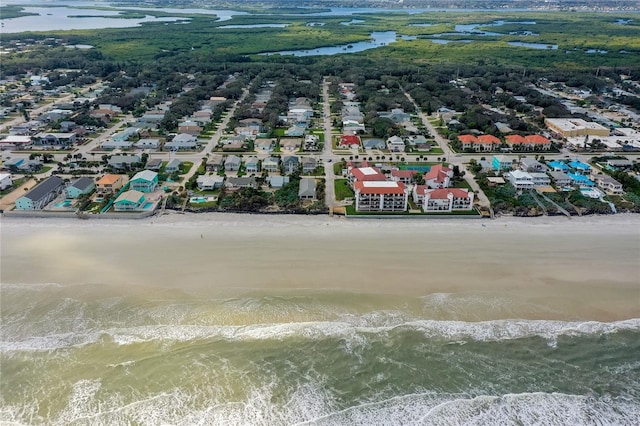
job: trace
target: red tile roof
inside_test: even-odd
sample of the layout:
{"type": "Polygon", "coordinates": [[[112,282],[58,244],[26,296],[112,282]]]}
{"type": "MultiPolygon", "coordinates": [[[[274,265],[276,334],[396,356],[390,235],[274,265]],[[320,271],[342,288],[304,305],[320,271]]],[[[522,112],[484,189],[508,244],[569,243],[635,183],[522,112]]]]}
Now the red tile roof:
{"type": "Polygon", "coordinates": [[[462,189],[458,188],[445,188],[441,189],[436,189],[428,192],[430,199],[447,199],[450,192],[454,198],[471,198],[468,192],[462,189]]]}
{"type": "Polygon", "coordinates": [[[451,169],[440,164],[435,164],[437,165],[432,166],[430,170],[424,176],[425,180],[431,180],[435,179],[439,183],[444,181],[451,169]]]}
{"type": "Polygon", "coordinates": [[[415,170],[392,170],[391,172],[391,176],[395,177],[404,178],[412,178],[415,174],[419,173],[415,170]]]}
{"type": "Polygon", "coordinates": [[[380,172],[377,168],[371,167],[366,168],[352,168],[349,173],[353,175],[354,180],[359,181],[386,181],[386,176],[380,172]]]}
{"type": "Polygon", "coordinates": [[[540,135],[528,135],[530,136],[526,136],[526,140],[531,143],[536,144],[550,144],[551,142],[546,138],[540,135]]]}
{"type": "Polygon", "coordinates": [[[341,135],[339,144],[342,145],[351,145],[349,146],[356,145],[360,146],[360,141],[358,136],[354,135],[341,135]]]}
{"type": "Polygon", "coordinates": [[[477,143],[477,138],[473,135],[459,135],[458,138],[463,144],[477,143]]]}
{"type": "Polygon", "coordinates": [[[395,195],[404,194],[405,190],[405,185],[401,182],[393,182],[388,181],[384,182],[354,182],[354,190],[362,194],[374,194],[395,195]]]}
{"type": "Polygon", "coordinates": [[[483,144],[499,144],[502,142],[498,138],[494,136],[489,134],[484,134],[486,135],[481,135],[477,137],[477,142],[483,144]]]}
{"type": "Polygon", "coordinates": [[[523,144],[527,143],[527,141],[523,136],[519,135],[507,135],[509,136],[505,136],[505,139],[508,144],[523,144]]]}

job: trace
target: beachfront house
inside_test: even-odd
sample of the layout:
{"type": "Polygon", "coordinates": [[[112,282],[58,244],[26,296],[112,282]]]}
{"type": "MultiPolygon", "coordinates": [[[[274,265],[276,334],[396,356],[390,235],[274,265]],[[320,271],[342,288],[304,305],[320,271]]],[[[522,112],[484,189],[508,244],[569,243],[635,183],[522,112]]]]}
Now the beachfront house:
{"type": "Polygon", "coordinates": [[[534,185],[533,178],[529,173],[519,170],[515,170],[504,174],[504,177],[518,190],[529,189],[533,189],[534,185]]]}
{"type": "Polygon", "coordinates": [[[432,166],[428,172],[424,175],[425,183],[427,187],[432,189],[445,188],[449,187],[454,174],[452,169],[441,164],[437,164],[432,166]]]}
{"type": "Polygon", "coordinates": [[[137,211],[141,210],[146,203],[146,199],[144,193],[136,190],[129,190],[124,192],[118,197],[114,203],[114,210],[120,212],[133,211],[137,211]]]}
{"type": "Polygon", "coordinates": [[[94,191],[96,185],[95,184],[94,180],[88,177],[80,177],[72,183],[66,188],[67,196],[69,198],[76,198],[80,196],[85,194],[89,194],[94,191]]]}
{"type": "Polygon", "coordinates": [[[214,190],[222,187],[224,180],[224,176],[214,175],[202,175],[197,177],[196,184],[200,190],[214,190]]]}
{"type": "Polygon", "coordinates": [[[299,183],[299,190],[298,195],[300,199],[305,200],[316,200],[316,180],[312,178],[302,178],[299,183]]]}
{"type": "Polygon", "coordinates": [[[119,191],[123,186],[127,184],[129,180],[127,175],[110,174],[106,174],[100,178],[96,184],[96,190],[98,194],[104,194],[115,193],[119,191]]]}
{"type": "Polygon", "coordinates": [[[153,171],[147,170],[143,170],[134,175],[130,182],[130,189],[133,190],[145,193],[153,192],[156,188],[158,184],[158,173],[153,171]]]}
{"type": "Polygon", "coordinates": [[[442,212],[467,211],[473,208],[474,193],[462,188],[452,188],[430,189],[425,185],[419,185],[414,188],[413,198],[417,205],[421,205],[424,212],[442,212]]]}
{"type": "Polygon", "coordinates": [[[64,190],[64,180],[57,176],[50,176],[24,195],[16,200],[15,204],[16,210],[36,210],[43,209],[46,205],[57,197],[64,190]]]}

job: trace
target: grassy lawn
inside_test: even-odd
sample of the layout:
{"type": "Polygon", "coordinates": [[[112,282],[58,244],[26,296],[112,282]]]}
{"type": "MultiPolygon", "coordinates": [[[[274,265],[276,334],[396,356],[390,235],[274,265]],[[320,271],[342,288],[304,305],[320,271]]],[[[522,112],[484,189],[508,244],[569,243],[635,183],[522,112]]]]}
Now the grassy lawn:
{"type": "Polygon", "coordinates": [[[194,163],[193,162],[185,161],[180,165],[179,172],[177,172],[181,175],[187,174],[189,170],[190,170],[194,163]]]}
{"type": "Polygon", "coordinates": [[[17,188],[24,183],[26,179],[24,178],[20,178],[13,181],[13,185],[8,188],[4,190],[0,191],[0,196],[3,196],[11,192],[17,188]]]}
{"type": "Polygon", "coordinates": [[[35,174],[43,174],[51,170],[54,167],[48,166],[43,166],[42,169],[36,172],[33,173],[35,174]]]}
{"type": "Polygon", "coordinates": [[[472,187],[470,185],[467,181],[463,179],[463,180],[456,182],[453,183],[452,187],[456,188],[460,188],[467,189],[470,191],[473,191],[472,187]]]}
{"type": "Polygon", "coordinates": [[[341,175],[342,174],[343,166],[341,162],[338,162],[333,164],[334,174],[339,175],[341,175]]]}
{"type": "Polygon", "coordinates": [[[349,187],[347,179],[336,179],[334,183],[335,192],[336,200],[341,201],[346,198],[350,198],[354,196],[353,190],[349,187]]]}

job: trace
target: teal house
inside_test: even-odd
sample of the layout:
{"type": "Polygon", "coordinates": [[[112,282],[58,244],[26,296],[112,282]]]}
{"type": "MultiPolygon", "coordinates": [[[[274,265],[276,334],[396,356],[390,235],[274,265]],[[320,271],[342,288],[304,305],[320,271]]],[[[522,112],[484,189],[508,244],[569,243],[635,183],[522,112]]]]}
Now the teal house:
{"type": "Polygon", "coordinates": [[[137,173],[130,181],[130,189],[132,190],[139,191],[145,193],[153,192],[156,188],[158,184],[158,173],[148,170],[144,170],[137,173]]]}
{"type": "Polygon", "coordinates": [[[141,208],[145,205],[146,201],[144,193],[134,190],[126,191],[119,196],[114,203],[114,210],[122,212],[129,211],[138,211],[143,209],[141,208]]]}
{"type": "Polygon", "coordinates": [[[84,194],[88,194],[94,191],[95,187],[95,183],[93,179],[86,177],[80,177],[66,188],[67,196],[69,198],[77,198],[84,194]]]}

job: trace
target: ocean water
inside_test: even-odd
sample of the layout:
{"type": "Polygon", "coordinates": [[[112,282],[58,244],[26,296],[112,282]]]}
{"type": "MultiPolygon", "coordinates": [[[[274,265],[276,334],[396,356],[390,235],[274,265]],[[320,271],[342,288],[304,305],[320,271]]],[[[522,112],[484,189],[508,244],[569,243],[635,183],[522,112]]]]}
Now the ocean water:
{"type": "Polygon", "coordinates": [[[215,293],[177,287],[41,284],[3,284],[1,288],[0,363],[0,424],[50,425],[551,425],[640,425],[640,318],[605,322],[583,320],[531,300],[487,292],[436,293],[419,296],[316,289],[246,290],[231,297],[215,297],[215,293]]]}

